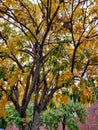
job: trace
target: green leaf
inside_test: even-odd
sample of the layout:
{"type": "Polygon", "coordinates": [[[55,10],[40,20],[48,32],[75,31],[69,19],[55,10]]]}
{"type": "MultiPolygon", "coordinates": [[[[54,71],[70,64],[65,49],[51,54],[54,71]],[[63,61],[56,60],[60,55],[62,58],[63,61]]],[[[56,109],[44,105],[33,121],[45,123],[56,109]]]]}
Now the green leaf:
{"type": "Polygon", "coordinates": [[[6,68],[2,67],[0,69],[0,79],[4,79],[5,77],[5,69],[6,68]]]}

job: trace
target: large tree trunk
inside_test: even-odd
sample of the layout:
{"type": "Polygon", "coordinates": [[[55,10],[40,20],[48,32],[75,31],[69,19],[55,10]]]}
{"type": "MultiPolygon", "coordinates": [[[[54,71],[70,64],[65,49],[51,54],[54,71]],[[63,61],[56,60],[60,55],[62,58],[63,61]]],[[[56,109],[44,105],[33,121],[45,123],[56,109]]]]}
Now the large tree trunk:
{"type": "Polygon", "coordinates": [[[32,130],[39,130],[40,122],[39,123],[40,117],[40,112],[36,107],[34,110],[33,117],[32,130]]]}
{"type": "MultiPolygon", "coordinates": [[[[20,112],[19,110],[20,116],[22,119],[25,118],[26,118],[26,111],[22,109],[21,110],[20,112]]],[[[21,130],[29,130],[28,127],[28,126],[25,121],[22,121],[22,126],[21,130]]]]}

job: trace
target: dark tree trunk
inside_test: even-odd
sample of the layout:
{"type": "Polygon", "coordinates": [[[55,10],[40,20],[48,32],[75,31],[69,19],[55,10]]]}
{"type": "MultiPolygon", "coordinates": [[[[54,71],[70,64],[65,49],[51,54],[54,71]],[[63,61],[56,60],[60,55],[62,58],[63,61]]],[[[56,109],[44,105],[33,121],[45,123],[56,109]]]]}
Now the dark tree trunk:
{"type": "Polygon", "coordinates": [[[32,129],[30,130],[39,130],[40,122],[39,123],[40,117],[40,111],[36,108],[34,109],[33,118],[32,129]]]}
{"type": "Polygon", "coordinates": [[[31,129],[27,126],[29,125],[24,125],[26,126],[22,126],[22,130],[29,130],[31,129]]]}
{"type": "MultiPolygon", "coordinates": [[[[22,109],[18,112],[20,112],[20,117],[23,118],[21,119],[26,118],[26,111],[22,109]]],[[[28,129],[27,128],[26,122],[22,121],[22,128],[20,129],[25,130],[30,130],[28,129]]]]}
{"type": "Polygon", "coordinates": [[[66,119],[64,115],[62,122],[62,130],[65,130],[66,126],[66,119]]]}

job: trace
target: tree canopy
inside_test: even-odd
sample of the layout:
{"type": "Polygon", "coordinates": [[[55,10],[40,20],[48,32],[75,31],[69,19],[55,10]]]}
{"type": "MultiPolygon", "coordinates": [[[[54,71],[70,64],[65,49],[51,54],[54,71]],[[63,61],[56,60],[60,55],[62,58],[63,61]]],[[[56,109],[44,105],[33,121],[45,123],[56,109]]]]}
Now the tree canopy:
{"type": "MultiPolygon", "coordinates": [[[[37,1],[36,5],[33,0],[32,1],[26,0],[0,0],[0,63],[0,105],[3,105],[0,109],[0,115],[5,116],[4,109],[5,106],[8,101],[11,101],[14,105],[16,109],[20,114],[23,118],[26,114],[26,110],[30,100],[34,101],[34,109],[38,113],[34,112],[35,116],[34,121],[37,122],[36,116],[37,118],[39,113],[46,108],[46,106],[54,96],[57,102],[59,100],[66,104],[68,101],[68,97],[74,98],[75,101],[77,99],[83,103],[87,104],[91,101],[95,100],[95,90],[98,85],[98,5],[98,0],[43,0],[37,1]]],[[[32,127],[36,130],[38,129],[32,127]]],[[[36,123],[33,124],[37,125],[36,123]]]]}

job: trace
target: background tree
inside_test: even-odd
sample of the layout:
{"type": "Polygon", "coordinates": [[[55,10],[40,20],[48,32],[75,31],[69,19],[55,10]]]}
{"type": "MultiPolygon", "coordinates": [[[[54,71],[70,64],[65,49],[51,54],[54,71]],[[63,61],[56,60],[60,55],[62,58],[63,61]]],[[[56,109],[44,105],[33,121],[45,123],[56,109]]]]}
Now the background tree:
{"type": "Polygon", "coordinates": [[[49,108],[45,111],[41,113],[41,122],[47,130],[53,130],[51,129],[57,130],[59,125],[60,125],[60,121],[62,124],[62,130],[65,130],[66,125],[67,126],[69,130],[79,130],[78,124],[79,120],[81,123],[85,123],[86,121],[86,117],[87,113],[85,105],[82,105],[84,104],[78,102],[74,103],[73,101],[68,101],[70,102],[66,105],[62,104],[59,104],[61,105],[57,108],[56,109],[55,102],[53,103],[52,101],[52,107],[47,107],[49,108]],[[64,116],[66,120],[63,123],[63,120],[64,116]]]}
{"type": "Polygon", "coordinates": [[[76,100],[76,98],[82,102],[86,104],[95,99],[94,91],[98,84],[98,79],[97,75],[98,67],[98,28],[97,30],[98,24],[98,1],[96,0],[95,1],[91,0],[90,1],[84,0],[65,0],[61,1],[57,0],[40,0],[40,2],[37,0],[37,4],[34,4],[34,0],[31,2],[28,0],[0,0],[0,63],[0,95],[1,99],[0,102],[3,107],[1,107],[0,114],[5,117],[4,108],[9,99],[13,103],[17,111],[20,113],[21,117],[25,117],[27,107],[31,98],[34,103],[34,108],[32,130],[38,130],[39,124],[39,117],[41,112],[46,108],[47,104],[52,98],[54,96],[56,96],[56,99],[61,101],[64,103],[68,102],[68,97],[70,96],[76,100]]]}

